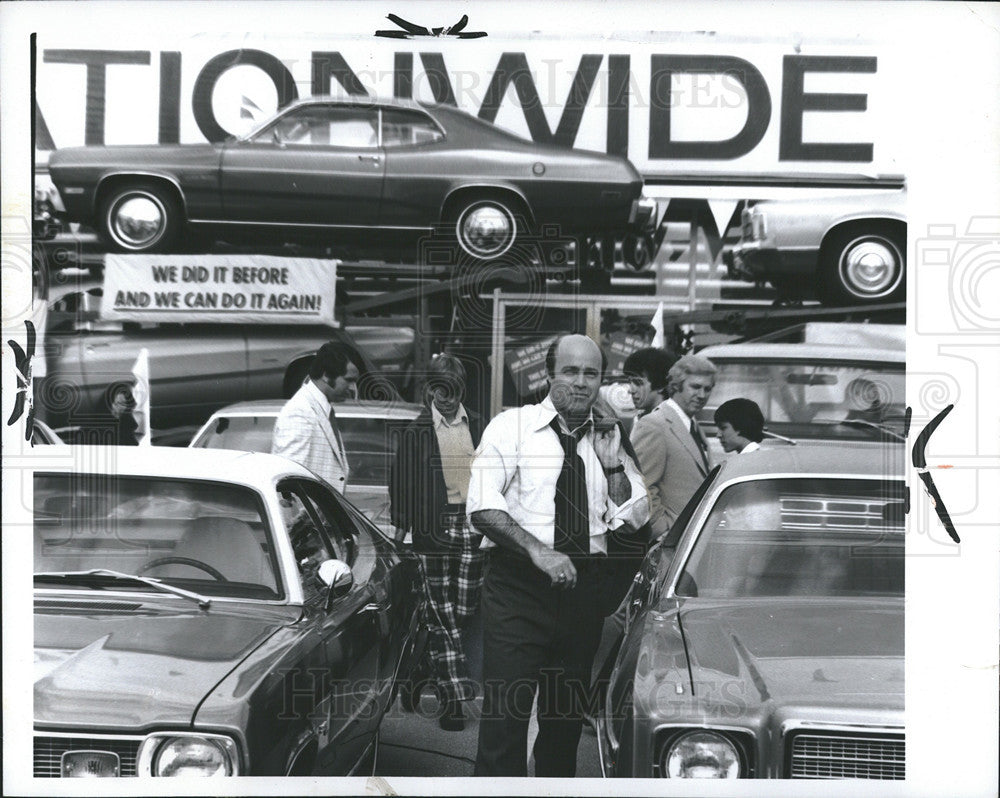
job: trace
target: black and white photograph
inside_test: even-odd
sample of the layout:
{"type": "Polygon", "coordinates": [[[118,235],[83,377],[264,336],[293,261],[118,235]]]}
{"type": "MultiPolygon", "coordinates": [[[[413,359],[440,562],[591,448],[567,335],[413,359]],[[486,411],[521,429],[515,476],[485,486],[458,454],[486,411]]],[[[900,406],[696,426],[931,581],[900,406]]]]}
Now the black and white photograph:
{"type": "Polygon", "coordinates": [[[1000,4],[982,2],[460,2],[33,1],[0,5],[3,318],[3,793],[15,795],[761,795],[996,796],[1000,771],[1000,414],[1000,4]]]}

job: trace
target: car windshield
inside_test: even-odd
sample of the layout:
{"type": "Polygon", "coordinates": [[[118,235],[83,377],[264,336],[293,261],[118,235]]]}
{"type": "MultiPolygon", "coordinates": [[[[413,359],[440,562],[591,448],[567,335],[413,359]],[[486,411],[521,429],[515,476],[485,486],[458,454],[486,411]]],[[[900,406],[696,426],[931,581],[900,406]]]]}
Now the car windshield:
{"type": "Polygon", "coordinates": [[[713,361],[718,369],[717,380],[708,403],[699,416],[699,420],[711,425],[716,408],[726,401],[741,397],[755,401],[761,408],[769,431],[794,438],[868,439],[880,433],[870,425],[881,425],[898,432],[903,431],[905,404],[905,369],[903,365],[825,362],[821,361],[784,362],[763,360],[720,361],[713,361]]]}
{"type": "MultiPolygon", "coordinates": [[[[155,579],[208,596],[274,599],[281,596],[272,538],[261,497],[251,489],[216,482],[98,474],[36,474],[34,478],[34,570],[38,584],[54,583],[76,589],[95,589],[122,583],[121,578],[102,585],[99,573],[79,578],[82,573],[99,569],[155,579]]],[[[152,590],[138,582],[128,584],[128,590],[152,590]]]]}
{"type": "Polygon", "coordinates": [[[812,477],[808,478],[759,479],[739,483],[726,489],[715,503],[680,576],[677,595],[716,598],[803,596],[902,596],[904,587],[904,533],[902,505],[904,487],[901,481],[812,477]]]}
{"type": "MultiPolygon", "coordinates": [[[[388,482],[388,472],[391,456],[393,437],[389,428],[389,420],[383,418],[338,416],[338,427],[341,433],[350,468],[350,485],[355,486],[386,486],[388,482]]],[[[192,446],[202,448],[215,448],[245,451],[270,452],[273,430],[276,419],[274,413],[244,416],[219,416],[192,446]]]]}

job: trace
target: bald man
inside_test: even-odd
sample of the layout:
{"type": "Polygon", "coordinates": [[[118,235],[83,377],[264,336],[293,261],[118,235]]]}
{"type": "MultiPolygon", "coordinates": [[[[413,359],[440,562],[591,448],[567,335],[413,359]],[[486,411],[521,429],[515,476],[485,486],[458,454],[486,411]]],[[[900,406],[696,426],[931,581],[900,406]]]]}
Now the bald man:
{"type": "Polygon", "coordinates": [[[590,338],[571,334],[555,340],[545,360],[551,389],[543,402],[502,412],[486,427],[473,464],[467,503],[471,523],[493,546],[483,592],[484,648],[484,700],[475,773],[480,776],[527,776],[527,737],[533,697],[537,694],[538,733],[533,751],[536,777],[574,777],[576,770],[576,755],[589,688],[591,666],[600,635],[613,573],[608,561],[608,533],[628,525],[638,530],[648,519],[648,502],[642,476],[623,444],[620,424],[594,409],[604,369],[603,353],[590,338]]]}

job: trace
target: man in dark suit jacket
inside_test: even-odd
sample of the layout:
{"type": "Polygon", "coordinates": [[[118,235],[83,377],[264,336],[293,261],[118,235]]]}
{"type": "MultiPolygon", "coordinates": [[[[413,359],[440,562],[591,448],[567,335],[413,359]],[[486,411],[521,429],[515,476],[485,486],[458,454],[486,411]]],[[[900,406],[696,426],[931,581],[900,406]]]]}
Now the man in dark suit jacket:
{"type": "MultiPolygon", "coordinates": [[[[424,411],[402,431],[390,474],[391,517],[400,541],[409,532],[412,536],[412,548],[423,564],[428,602],[427,620],[429,635],[425,654],[441,705],[439,723],[446,730],[464,729],[462,702],[472,700],[476,694],[461,643],[460,628],[477,610],[482,586],[484,554],[479,549],[483,536],[474,533],[467,523],[465,505],[471,465],[483,429],[479,417],[462,406],[466,377],[464,366],[455,356],[438,355],[430,364],[424,411]]],[[[402,687],[403,708],[414,709],[420,694],[413,683],[402,687]]]]}
{"type": "Polygon", "coordinates": [[[716,369],[709,359],[694,355],[684,355],[672,366],[668,375],[668,391],[671,396],[649,413],[636,421],[631,433],[631,440],[637,454],[650,499],[652,533],[654,538],[662,539],[710,470],[711,465],[704,436],[696,419],[698,412],[704,407],[715,384],[716,369]]]}

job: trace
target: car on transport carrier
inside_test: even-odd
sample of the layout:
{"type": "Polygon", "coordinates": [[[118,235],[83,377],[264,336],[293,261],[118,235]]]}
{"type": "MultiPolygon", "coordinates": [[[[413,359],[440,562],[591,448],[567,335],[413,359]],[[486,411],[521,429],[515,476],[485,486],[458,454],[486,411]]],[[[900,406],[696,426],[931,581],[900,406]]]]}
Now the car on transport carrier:
{"type": "Polygon", "coordinates": [[[894,190],[819,198],[763,201],[743,210],[740,242],[724,255],[731,275],[756,282],[766,280],[784,294],[795,296],[815,296],[828,305],[859,305],[905,301],[906,280],[906,191],[894,190]]]}
{"type": "Polygon", "coordinates": [[[407,100],[352,96],[318,96],[290,103],[243,135],[218,143],[179,145],[96,146],[58,149],[49,156],[48,169],[70,220],[94,227],[112,250],[137,253],[175,251],[186,239],[181,230],[210,229],[223,237],[258,233],[284,241],[351,236],[363,242],[390,235],[436,235],[466,263],[491,263],[555,230],[560,235],[623,238],[648,233],[656,219],[656,201],[642,196],[643,177],[626,158],[530,141],[447,104],[427,105],[407,100]]]}
{"type": "Polygon", "coordinates": [[[201,424],[215,410],[235,401],[290,397],[301,384],[318,347],[331,340],[344,344],[359,368],[358,394],[380,402],[411,393],[416,334],[412,328],[382,325],[338,327],[318,325],[216,323],[199,321],[194,313],[188,320],[171,323],[110,320],[101,316],[102,287],[65,293],[51,301],[41,346],[46,362],[45,376],[34,382],[34,400],[38,413],[52,428],[75,427],[90,417],[107,415],[111,398],[121,386],[135,383],[132,367],[142,348],[148,351],[152,426],[158,429],[201,424]]]}

